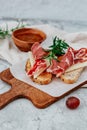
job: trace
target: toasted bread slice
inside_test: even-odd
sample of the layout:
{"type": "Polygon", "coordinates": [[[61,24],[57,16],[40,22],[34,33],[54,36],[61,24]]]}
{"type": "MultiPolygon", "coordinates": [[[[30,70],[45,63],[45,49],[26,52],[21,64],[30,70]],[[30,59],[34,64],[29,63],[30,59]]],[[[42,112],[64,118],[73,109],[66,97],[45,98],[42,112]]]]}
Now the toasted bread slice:
{"type": "Polygon", "coordinates": [[[49,84],[51,82],[52,78],[52,74],[48,72],[44,72],[42,73],[36,78],[32,77],[32,80],[37,83],[42,85],[47,84],[49,84]]]}
{"type": "MultiPolygon", "coordinates": [[[[80,67],[82,68],[79,68],[75,70],[69,71],[71,72],[66,72],[60,76],[60,79],[66,83],[68,84],[72,84],[76,82],[80,76],[84,68],[85,67],[80,67]]],[[[52,78],[52,74],[48,72],[44,72],[41,74],[36,78],[32,77],[34,76],[31,77],[32,81],[36,82],[36,83],[44,85],[45,84],[49,84],[51,82],[52,78]]],[[[26,63],[25,69],[27,73],[31,68],[31,65],[29,59],[28,59],[26,63]]]]}
{"type": "Polygon", "coordinates": [[[62,75],[61,75],[60,79],[61,77],[61,80],[68,84],[72,84],[76,82],[80,76],[84,68],[85,67],[81,67],[81,68],[68,72],[66,72],[62,75]]]}
{"type": "Polygon", "coordinates": [[[25,70],[27,73],[31,68],[31,66],[29,58],[26,63],[25,70]]]}
{"type": "MultiPolygon", "coordinates": [[[[43,84],[42,85],[50,83],[52,79],[52,74],[48,72],[44,72],[42,73],[36,78],[35,79],[32,75],[31,79],[35,82],[39,84],[43,84]]],[[[30,60],[28,59],[26,63],[25,69],[27,73],[31,68],[30,60]]]]}

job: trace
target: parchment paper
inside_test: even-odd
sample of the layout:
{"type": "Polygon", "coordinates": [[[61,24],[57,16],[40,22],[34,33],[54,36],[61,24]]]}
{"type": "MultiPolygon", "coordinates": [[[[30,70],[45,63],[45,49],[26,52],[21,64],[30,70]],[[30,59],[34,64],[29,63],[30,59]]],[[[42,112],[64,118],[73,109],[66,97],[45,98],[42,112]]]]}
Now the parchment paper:
{"type": "MultiPolygon", "coordinates": [[[[30,84],[39,89],[55,97],[61,96],[64,92],[65,93],[73,88],[86,80],[87,80],[87,67],[83,72],[80,77],[78,81],[77,82],[73,84],[69,84],[69,85],[64,83],[59,79],[57,78],[53,79],[51,83],[47,85],[39,85],[31,81],[31,79],[26,75],[25,68],[26,61],[28,57],[28,53],[21,52],[14,44],[12,40],[9,41],[9,39],[4,39],[6,40],[0,40],[0,57],[4,59],[5,59],[12,64],[11,71],[11,72],[13,75],[15,77],[20,80],[30,84]]],[[[42,47],[47,48],[50,44],[51,46],[54,37],[57,36],[60,38],[61,38],[67,42],[68,44],[76,49],[78,49],[82,47],[86,47],[87,49],[87,32],[80,32],[72,33],[68,33],[56,28],[49,25],[37,25],[33,26],[28,26],[31,27],[37,28],[45,32],[47,36],[47,38],[42,44],[41,43],[42,47]]],[[[9,27],[11,27],[15,24],[11,23],[11,26],[9,23],[9,27]]],[[[87,85],[83,86],[86,87],[87,87],[87,85]]]]}
{"type": "Polygon", "coordinates": [[[25,68],[26,60],[25,60],[21,62],[18,62],[20,63],[14,65],[10,68],[11,72],[15,78],[16,78],[29,84],[47,93],[51,95],[52,96],[56,97],[60,96],[70,90],[74,88],[78,85],[87,80],[87,69],[84,70],[79,79],[76,83],[72,84],[67,84],[62,81],[58,78],[53,78],[52,82],[50,84],[46,85],[40,85],[36,83],[35,83],[26,75],[25,68]]]}
{"type": "MultiPolygon", "coordinates": [[[[15,77],[18,79],[27,83],[45,92],[52,96],[57,97],[62,95],[70,90],[74,88],[78,85],[87,80],[87,68],[85,68],[85,69],[82,73],[80,77],[76,83],[72,84],[67,84],[62,81],[58,78],[55,77],[50,84],[46,85],[40,85],[36,83],[33,82],[26,74],[25,70],[25,66],[27,58],[23,61],[21,62],[19,62],[19,63],[12,66],[11,68],[11,72],[14,76],[15,77]]],[[[76,49],[80,49],[78,48],[83,47],[83,44],[79,43],[71,43],[73,44],[69,44],[76,49]]],[[[87,47],[85,42],[84,47],[87,47]]],[[[44,44],[44,47],[46,47],[46,44],[44,44]]],[[[83,86],[86,87],[87,85],[83,86]]]]}

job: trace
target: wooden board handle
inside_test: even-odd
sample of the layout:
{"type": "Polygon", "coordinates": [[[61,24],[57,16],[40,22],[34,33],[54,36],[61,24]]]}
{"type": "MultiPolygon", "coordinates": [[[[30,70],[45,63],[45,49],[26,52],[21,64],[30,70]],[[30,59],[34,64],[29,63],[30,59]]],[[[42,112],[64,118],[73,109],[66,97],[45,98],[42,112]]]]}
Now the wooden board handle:
{"type": "Polygon", "coordinates": [[[6,82],[11,85],[11,89],[8,91],[2,94],[0,94],[0,109],[1,109],[9,103],[16,99],[21,98],[19,97],[23,97],[21,90],[20,92],[21,89],[19,85],[20,85],[20,81],[14,78],[10,72],[10,69],[8,69],[0,73],[0,79],[6,82]]]}
{"type": "Polygon", "coordinates": [[[10,71],[9,67],[8,69],[3,71],[3,72],[0,73],[0,79],[6,82],[11,85],[12,85],[12,81],[10,81],[14,78],[10,72],[10,71]]]}
{"type": "Polygon", "coordinates": [[[32,102],[36,107],[40,108],[44,108],[52,103],[56,101],[56,98],[54,98],[47,94],[37,89],[32,86],[21,81],[13,77],[10,71],[10,69],[8,69],[0,73],[0,78],[4,81],[10,84],[11,86],[11,90],[3,94],[0,94],[0,109],[1,109],[6,106],[6,105],[14,100],[19,98],[21,97],[26,98],[32,101],[32,102]]]}
{"type": "Polygon", "coordinates": [[[41,91],[38,89],[30,85],[19,80],[12,76],[11,71],[10,73],[10,69],[8,69],[0,73],[0,78],[4,81],[11,85],[11,89],[7,92],[3,94],[0,94],[0,109],[1,109],[5,106],[12,101],[21,97],[26,98],[32,101],[32,102],[36,107],[40,108],[44,108],[48,106],[54,102],[62,98],[67,95],[71,92],[81,87],[82,85],[87,84],[87,81],[84,82],[77,86],[73,89],[69,91],[66,93],[65,93],[59,97],[53,97],[46,93],[41,91]]]}
{"type": "Polygon", "coordinates": [[[1,109],[7,105],[7,104],[20,97],[22,96],[18,93],[16,93],[12,88],[11,90],[5,93],[1,94],[0,95],[0,109],[1,109]]]}

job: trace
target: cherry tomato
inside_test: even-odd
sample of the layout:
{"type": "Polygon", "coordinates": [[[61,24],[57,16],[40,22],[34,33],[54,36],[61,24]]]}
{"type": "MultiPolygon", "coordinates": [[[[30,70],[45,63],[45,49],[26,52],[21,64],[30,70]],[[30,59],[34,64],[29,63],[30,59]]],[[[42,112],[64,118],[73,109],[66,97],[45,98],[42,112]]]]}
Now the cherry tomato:
{"type": "Polygon", "coordinates": [[[76,97],[72,97],[74,96],[70,97],[66,100],[66,106],[71,109],[76,109],[80,104],[80,100],[76,97]]]}

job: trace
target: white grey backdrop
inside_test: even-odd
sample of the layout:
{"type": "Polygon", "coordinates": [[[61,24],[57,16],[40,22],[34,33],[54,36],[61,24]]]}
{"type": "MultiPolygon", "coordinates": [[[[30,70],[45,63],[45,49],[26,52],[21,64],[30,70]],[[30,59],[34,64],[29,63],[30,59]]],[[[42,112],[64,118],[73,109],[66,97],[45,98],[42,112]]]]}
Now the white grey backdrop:
{"type": "Polygon", "coordinates": [[[0,0],[0,17],[4,16],[5,17],[25,18],[34,18],[38,19],[38,18],[42,19],[46,19],[65,20],[82,21],[87,21],[87,0],[0,0]]]}
{"type": "MultiPolygon", "coordinates": [[[[74,92],[70,95],[69,96],[75,96],[79,98],[81,102],[81,104],[79,108],[75,111],[70,111],[70,110],[66,108],[65,102],[68,96],[57,102],[45,109],[38,109],[34,107],[30,101],[24,99],[20,99],[10,104],[6,107],[0,111],[0,130],[51,130],[87,130],[87,93],[86,89],[79,89],[78,91],[74,92]]],[[[87,31],[87,0],[0,0],[0,18],[3,17],[24,18],[29,18],[29,25],[31,24],[35,24],[46,23],[51,24],[60,29],[70,32],[83,31],[87,31]],[[39,19],[44,19],[42,20],[37,20],[39,19]]],[[[0,70],[2,70],[8,67],[6,63],[6,61],[1,61],[0,59],[0,70]]],[[[5,85],[4,86],[2,82],[0,85],[0,92],[7,90],[9,86],[5,85]]],[[[7,18],[6,20],[0,19],[0,23],[5,22],[6,24],[7,18]]]]}

